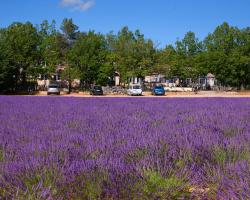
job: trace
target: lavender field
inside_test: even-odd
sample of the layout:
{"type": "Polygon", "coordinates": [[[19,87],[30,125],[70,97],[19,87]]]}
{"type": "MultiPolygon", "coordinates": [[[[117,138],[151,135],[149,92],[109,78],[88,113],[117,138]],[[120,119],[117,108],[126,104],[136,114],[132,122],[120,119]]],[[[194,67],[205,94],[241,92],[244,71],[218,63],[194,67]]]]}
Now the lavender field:
{"type": "Polygon", "coordinates": [[[250,199],[250,98],[245,98],[83,98],[42,97],[0,96],[0,199],[250,199]]]}

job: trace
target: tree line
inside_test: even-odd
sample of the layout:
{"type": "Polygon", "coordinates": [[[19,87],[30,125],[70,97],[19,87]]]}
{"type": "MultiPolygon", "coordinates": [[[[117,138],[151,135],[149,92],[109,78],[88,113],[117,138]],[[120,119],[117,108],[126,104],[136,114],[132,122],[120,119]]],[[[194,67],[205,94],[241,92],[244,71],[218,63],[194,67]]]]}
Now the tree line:
{"type": "Polygon", "coordinates": [[[140,30],[132,31],[127,27],[123,27],[118,33],[111,32],[105,35],[94,31],[83,32],[79,31],[79,27],[70,19],[65,18],[62,23],[58,31],[55,21],[50,22],[46,20],[36,26],[29,22],[23,23],[16,22],[5,28],[0,29],[0,90],[8,90],[27,84],[28,80],[35,79],[41,74],[48,74],[56,71],[56,66],[60,65],[67,66],[62,75],[64,79],[70,81],[74,78],[79,78],[85,87],[93,83],[104,85],[108,84],[113,78],[115,72],[119,72],[120,76],[122,82],[126,82],[129,77],[133,76],[142,77],[154,73],[160,73],[168,77],[177,76],[182,79],[189,78],[195,80],[200,76],[204,76],[208,73],[214,74],[219,82],[223,85],[236,87],[239,89],[250,87],[250,27],[241,29],[231,26],[225,22],[219,26],[202,41],[197,38],[194,32],[187,32],[183,39],[176,41],[174,45],[168,45],[164,48],[158,48],[156,44],[150,39],[145,38],[140,30]]]}

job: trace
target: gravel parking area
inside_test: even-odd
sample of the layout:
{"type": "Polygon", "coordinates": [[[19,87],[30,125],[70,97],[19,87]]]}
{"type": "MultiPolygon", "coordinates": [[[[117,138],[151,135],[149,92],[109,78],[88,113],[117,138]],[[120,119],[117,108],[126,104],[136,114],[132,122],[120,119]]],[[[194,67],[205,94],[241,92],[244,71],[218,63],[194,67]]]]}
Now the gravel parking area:
{"type": "MultiPolygon", "coordinates": [[[[192,97],[190,98],[199,97],[250,97],[250,91],[238,92],[226,92],[208,91],[200,91],[196,94],[193,92],[166,92],[166,95],[164,96],[155,96],[160,98],[179,97],[181,98],[186,97],[184,98],[192,97]]],[[[78,97],[94,97],[88,93],[90,92],[80,92],[78,93],[72,93],[70,94],[62,93],[61,96],[78,97]]],[[[97,96],[93,96],[96,97],[129,97],[131,96],[126,95],[114,94],[107,94],[109,95],[97,96]]],[[[149,97],[156,97],[152,95],[151,92],[143,92],[143,96],[139,96],[142,98],[149,97]]],[[[37,94],[39,96],[47,96],[47,92],[42,91],[37,94]]],[[[130,97],[132,98],[135,96],[130,97]]]]}

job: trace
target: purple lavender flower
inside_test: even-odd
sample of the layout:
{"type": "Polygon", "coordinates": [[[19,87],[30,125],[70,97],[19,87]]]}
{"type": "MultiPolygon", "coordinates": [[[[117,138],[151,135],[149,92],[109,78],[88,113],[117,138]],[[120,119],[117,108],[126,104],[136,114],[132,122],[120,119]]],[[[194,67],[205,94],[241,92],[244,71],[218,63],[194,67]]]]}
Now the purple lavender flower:
{"type": "Polygon", "coordinates": [[[81,98],[0,96],[0,198],[29,198],[74,199],[78,198],[95,199],[161,199],[190,198],[197,197],[205,199],[250,199],[250,182],[250,98],[244,98],[81,98]]]}

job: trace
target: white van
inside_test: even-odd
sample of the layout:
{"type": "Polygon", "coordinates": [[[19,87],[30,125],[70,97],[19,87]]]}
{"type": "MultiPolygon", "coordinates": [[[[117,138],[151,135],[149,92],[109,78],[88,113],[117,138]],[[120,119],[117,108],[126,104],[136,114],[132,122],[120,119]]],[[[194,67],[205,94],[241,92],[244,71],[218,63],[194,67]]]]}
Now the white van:
{"type": "Polygon", "coordinates": [[[48,87],[47,91],[47,95],[54,94],[60,95],[60,88],[58,84],[50,84],[48,87]]]}
{"type": "Polygon", "coordinates": [[[137,84],[132,84],[130,85],[129,86],[129,87],[127,91],[127,94],[132,96],[133,95],[142,95],[142,89],[141,85],[137,84]]]}

